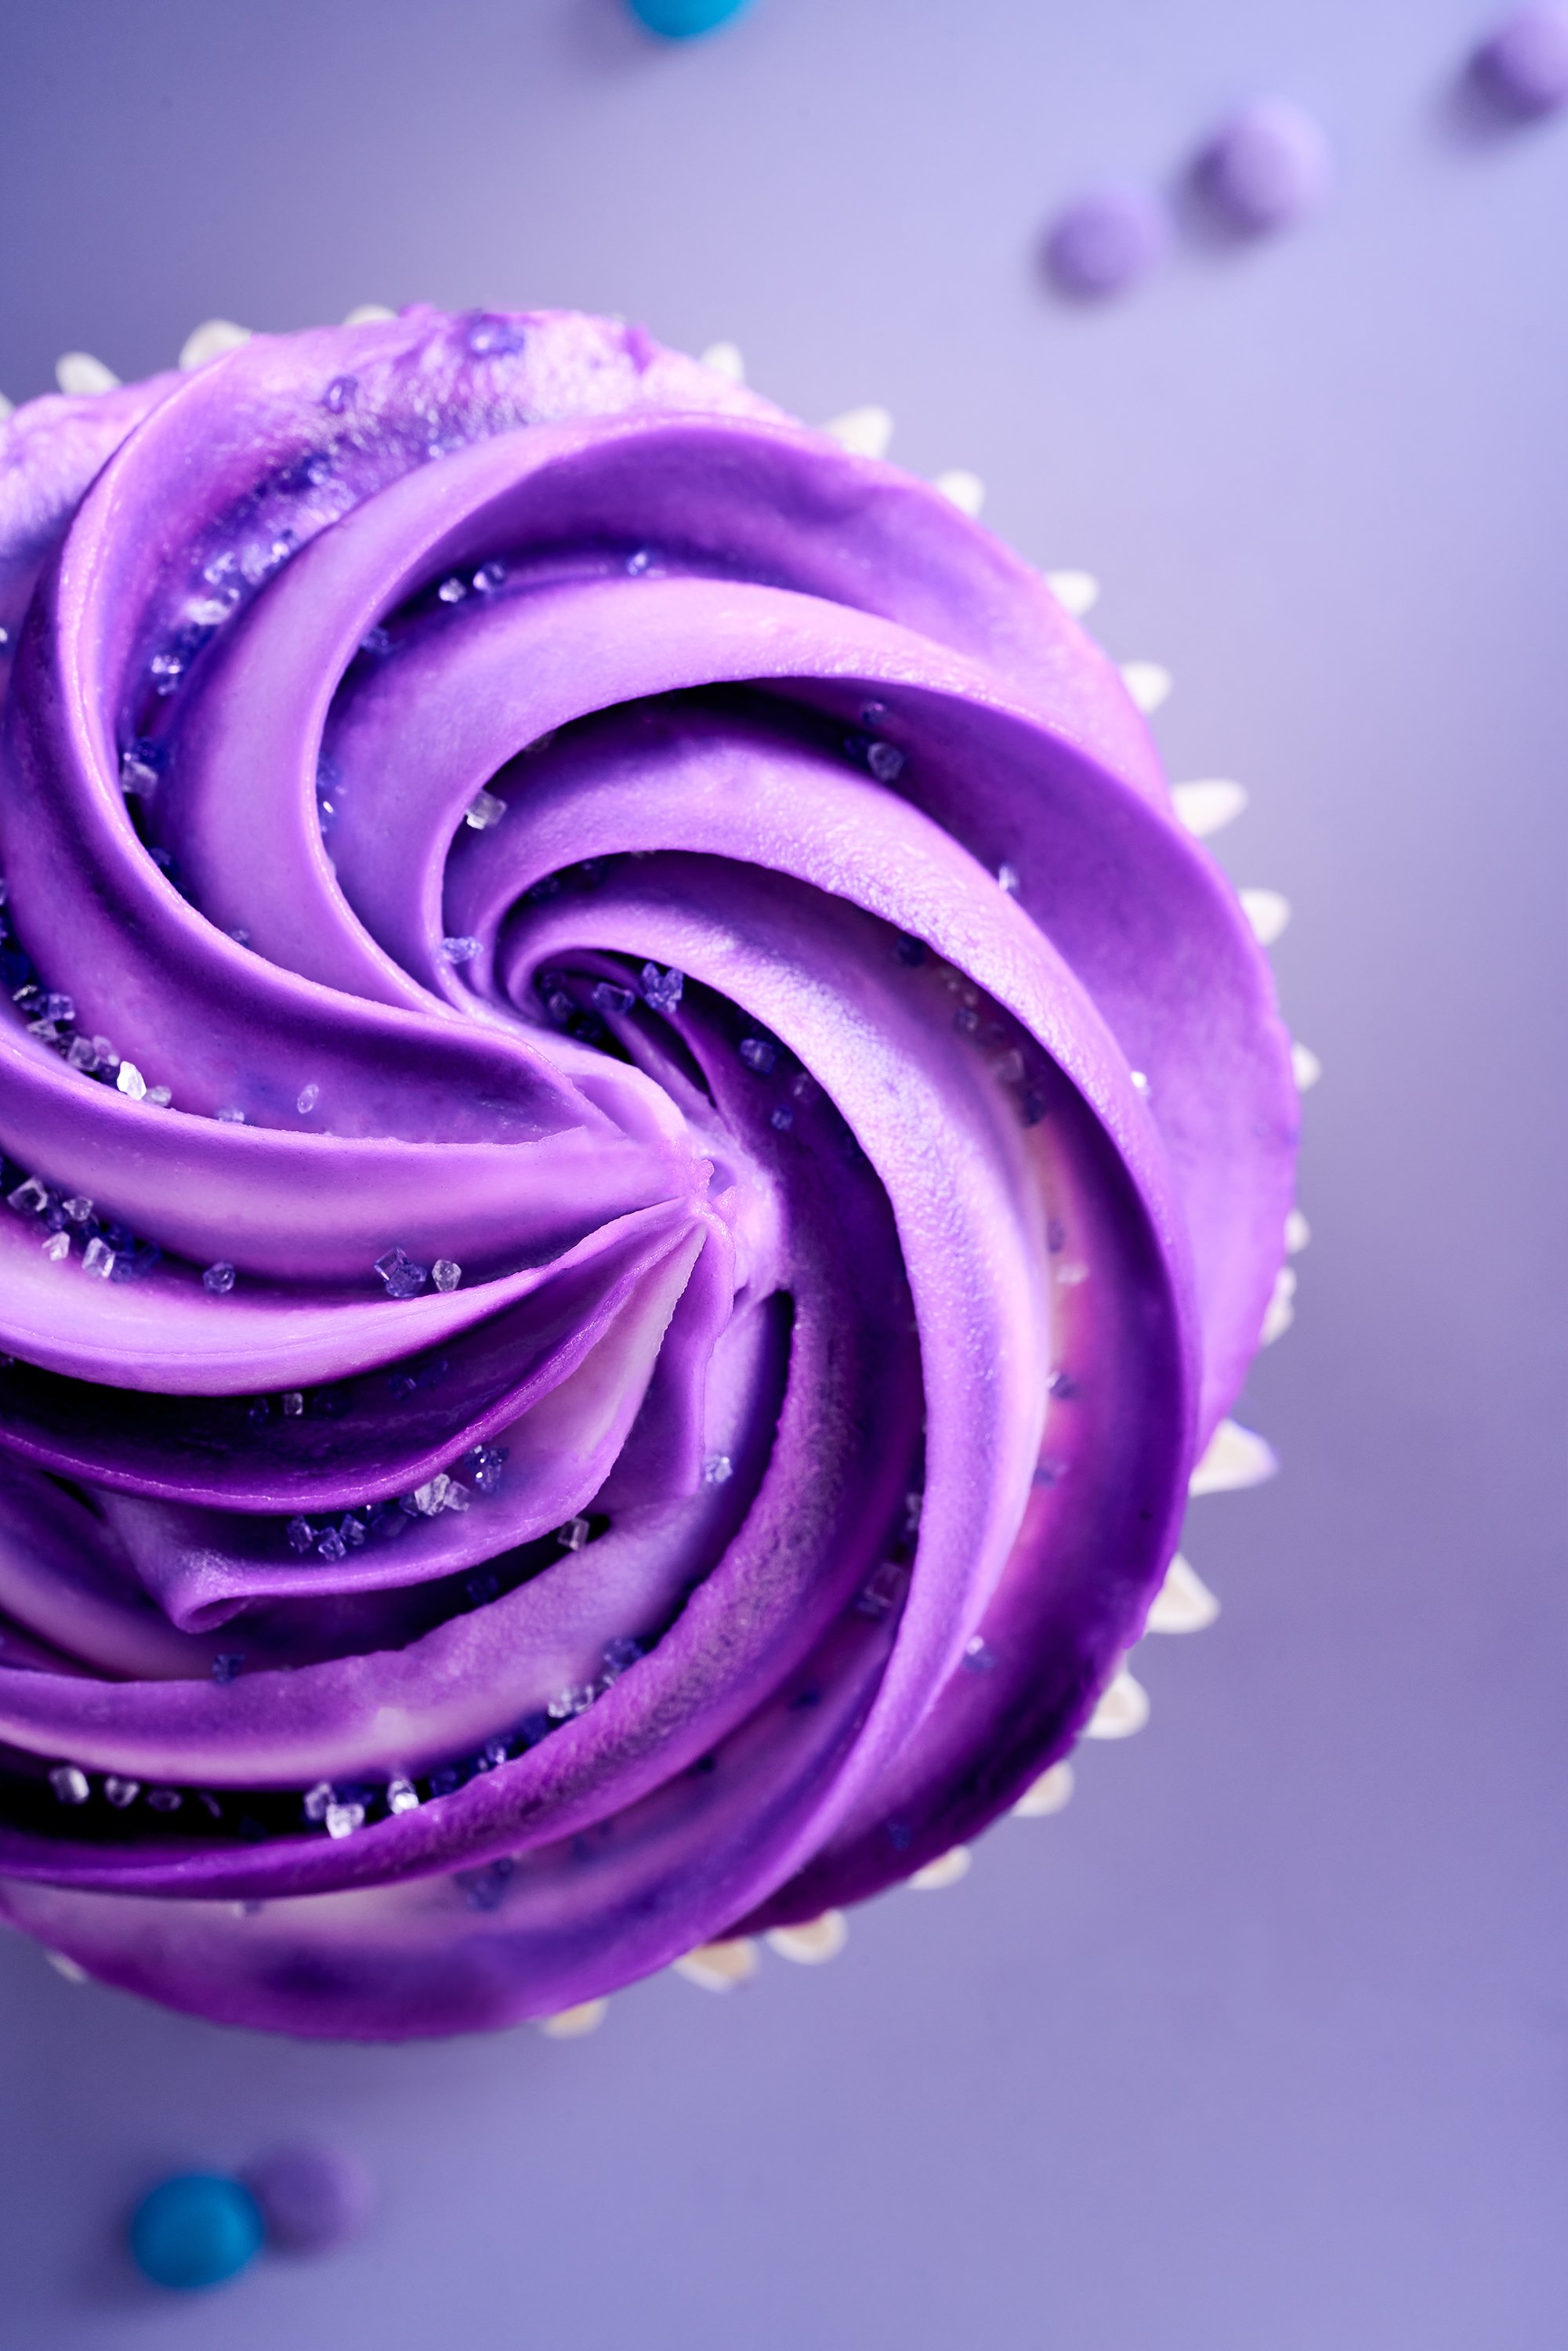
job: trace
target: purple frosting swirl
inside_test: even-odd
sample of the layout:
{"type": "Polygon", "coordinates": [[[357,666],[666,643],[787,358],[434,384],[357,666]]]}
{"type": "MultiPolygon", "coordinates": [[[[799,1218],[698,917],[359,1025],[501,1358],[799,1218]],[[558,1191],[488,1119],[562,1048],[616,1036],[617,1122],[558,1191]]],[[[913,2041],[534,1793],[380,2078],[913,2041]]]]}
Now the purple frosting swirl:
{"type": "Polygon", "coordinates": [[[312,2033],[391,2038],[561,2011],[733,1930],[803,1919],[897,1881],[986,1823],[1071,1742],[1140,1625],[1173,1551],[1191,1463],[1246,1373],[1281,1258],[1298,1109],[1269,975],[1227,882],[1175,821],[1155,757],[1115,672],[1028,568],[921,482],[844,451],[636,329],[580,316],[409,312],[393,321],[253,341],[191,374],[19,411],[0,438],[0,851],[6,887],[0,1064],[0,1900],[7,1916],[103,1978],[213,2017],[312,2033]]]}

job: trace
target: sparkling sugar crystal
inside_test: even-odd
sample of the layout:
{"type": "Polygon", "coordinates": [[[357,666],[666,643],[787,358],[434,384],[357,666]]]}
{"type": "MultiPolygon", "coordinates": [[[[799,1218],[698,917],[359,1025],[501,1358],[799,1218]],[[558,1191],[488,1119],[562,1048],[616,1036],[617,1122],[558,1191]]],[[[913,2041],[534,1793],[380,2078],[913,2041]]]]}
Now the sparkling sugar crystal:
{"type": "Polygon", "coordinates": [[[401,1246],[395,1246],[376,1260],[374,1270],[384,1284],[389,1298],[402,1301],[413,1298],[423,1290],[429,1277],[429,1269],[415,1262],[401,1246]]]}
{"type": "Polygon", "coordinates": [[[641,967],[640,981],[643,998],[654,1011],[667,1016],[673,1013],[681,1002],[684,984],[684,975],[673,968],[662,971],[656,964],[648,961],[641,967]]]}
{"type": "Polygon", "coordinates": [[[507,803],[496,794],[483,789],[475,797],[465,810],[465,820],[468,827],[478,831],[489,830],[499,824],[507,813],[507,803]]]}

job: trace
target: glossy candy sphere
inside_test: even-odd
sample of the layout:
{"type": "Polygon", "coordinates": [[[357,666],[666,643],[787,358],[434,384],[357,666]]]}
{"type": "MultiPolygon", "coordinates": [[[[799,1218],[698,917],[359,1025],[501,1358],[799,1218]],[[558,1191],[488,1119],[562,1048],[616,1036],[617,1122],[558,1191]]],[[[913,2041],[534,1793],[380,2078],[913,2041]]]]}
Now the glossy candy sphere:
{"type": "Polygon", "coordinates": [[[1568,6],[1538,0],[1538,4],[1521,8],[1500,23],[1477,53],[1474,68],[1486,86],[1512,110],[1525,115],[1553,112],[1568,102],[1568,6]]]}
{"type": "Polygon", "coordinates": [[[1220,126],[1199,162],[1199,179],[1207,194],[1237,227],[1258,233],[1294,225],[1317,208],[1326,195],[1333,171],[1328,145],[1320,125],[1302,108],[1286,99],[1261,98],[1240,108],[1220,126]]]}
{"type": "Polygon", "coordinates": [[[358,2233],[368,2218],[373,2199],[373,2184],[362,2163],[348,2150],[322,2143],[300,2141],[277,2147],[247,2167],[243,2179],[260,2210],[268,2242],[280,2251],[305,2253],[329,2251],[358,2233]]]}
{"type": "Polygon", "coordinates": [[[189,2174],[168,2179],[151,2190],[135,2210],[130,2225],[130,2248],[138,2268],[152,2283],[176,2290],[196,2290],[222,2283],[245,2270],[261,2247],[265,2231],[256,2199],[238,2180],[216,2175],[189,2174]]]}
{"type": "Polygon", "coordinates": [[[695,37],[718,28],[741,12],[748,0],[627,0],[632,14],[649,29],[672,40],[695,37]]]}
{"type": "Polygon", "coordinates": [[[1059,214],[1048,235],[1044,255],[1050,273],[1061,289],[1078,296],[1105,296],[1126,290],[1147,275],[1164,256],[1171,238],[1166,209],[1153,193],[1134,183],[1112,183],[1081,196],[1059,214]]]}

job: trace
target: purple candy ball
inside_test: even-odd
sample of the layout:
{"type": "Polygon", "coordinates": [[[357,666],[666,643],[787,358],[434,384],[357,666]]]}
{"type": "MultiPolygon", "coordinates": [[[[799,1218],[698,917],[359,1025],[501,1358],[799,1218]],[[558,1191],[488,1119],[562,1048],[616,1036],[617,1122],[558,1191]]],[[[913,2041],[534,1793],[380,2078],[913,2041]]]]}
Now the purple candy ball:
{"type": "Polygon", "coordinates": [[[1236,225],[1256,232],[1291,226],[1315,210],[1326,195],[1332,173],[1331,153],[1321,126],[1302,108],[1288,100],[1262,97],[1241,107],[1220,126],[1199,160],[1199,176],[1205,190],[1236,225]]]}
{"type": "Polygon", "coordinates": [[[261,2210],[268,2242],[280,2251],[307,2253],[329,2251],[360,2232],[369,2217],[375,2197],[371,2175],[358,2158],[339,2146],[299,2140],[271,2149],[246,2169],[243,2181],[261,2210]]]}
{"type": "Polygon", "coordinates": [[[1062,211],[1049,231],[1045,257],[1057,284],[1075,295],[1108,295],[1126,290],[1147,275],[1164,256],[1171,239],[1167,211],[1152,192],[1133,183],[1107,185],[1081,196],[1062,211]]]}
{"type": "Polygon", "coordinates": [[[1542,0],[1520,10],[1502,22],[1475,54],[1476,72],[1498,97],[1521,114],[1553,112],[1568,101],[1568,5],[1552,5],[1552,0],[1542,0]]]}

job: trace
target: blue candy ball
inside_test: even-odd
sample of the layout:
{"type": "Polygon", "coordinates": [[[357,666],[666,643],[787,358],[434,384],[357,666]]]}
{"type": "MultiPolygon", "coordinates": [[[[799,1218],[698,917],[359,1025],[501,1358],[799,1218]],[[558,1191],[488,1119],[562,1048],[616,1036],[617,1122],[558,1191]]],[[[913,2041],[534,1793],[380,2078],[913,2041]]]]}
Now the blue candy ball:
{"type": "Polygon", "coordinates": [[[710,32],[739,14],[748,0],[628,0],[633,15],[650,30],[672,39],[690,38],[710,32]]]}
{"type": "Polygon", "coordinates": [[[130,2248],[139,2270],[155,2284],[177,2290],[201,2289],[223,2283],[246,2268],[264,2241],[264,2222],[255,2197],[238,2180],[213,2175],[193,2174],[168,2179],[151,2190],[135,2210],[130,2224],[130,2248]]]}

